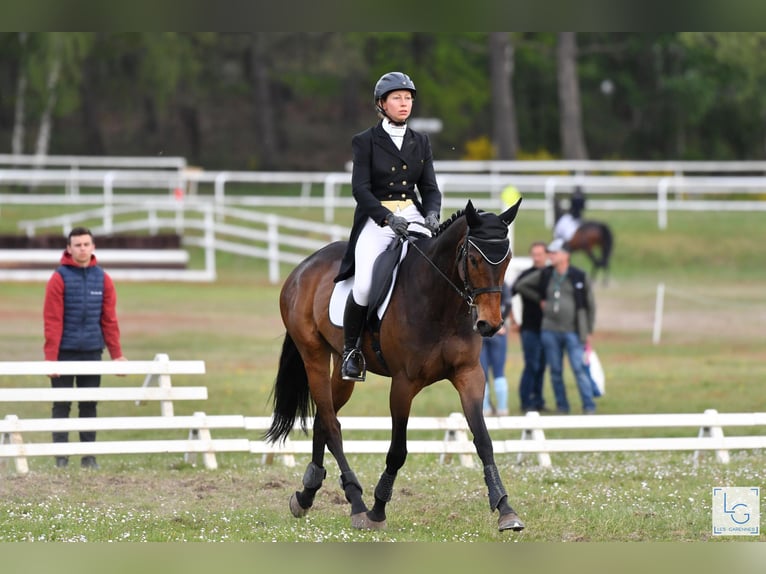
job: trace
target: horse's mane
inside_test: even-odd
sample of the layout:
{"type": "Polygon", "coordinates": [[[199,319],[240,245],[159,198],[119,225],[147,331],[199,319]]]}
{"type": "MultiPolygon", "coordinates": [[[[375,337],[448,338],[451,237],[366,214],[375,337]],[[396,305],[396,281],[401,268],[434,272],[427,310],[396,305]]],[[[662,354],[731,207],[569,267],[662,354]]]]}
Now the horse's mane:
{"type": "Polygon", "coordinates": [[[439,227],[433,236],[433,237],[437,237],[444,231],[448,228],[458,219],[465,214],[465,210],[461,209],[452,214],[448,219],[441,223],[439,227]]]}
{"type": "MultiPolygon", "coordinates": [[[[439,227],[433,236],[433,237],[437,237],[444,231],[451,226],[454,222],[465,214],[465,209],[460,209],[451,215],[448,219],[441,223],[439,227]]],[[[478,209],[475,211],[479,214],[484,213],[484,210],[478,209]]]]}

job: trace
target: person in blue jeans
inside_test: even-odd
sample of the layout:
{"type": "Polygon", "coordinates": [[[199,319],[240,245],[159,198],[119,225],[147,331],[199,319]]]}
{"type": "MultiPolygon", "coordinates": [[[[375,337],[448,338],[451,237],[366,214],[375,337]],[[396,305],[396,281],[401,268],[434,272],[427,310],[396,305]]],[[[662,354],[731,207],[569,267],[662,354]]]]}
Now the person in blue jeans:
{"type": "Polygon", "coordinates": [[[491,337],[483,337],[480,361],[485,377],[485,389],[483,409],[485,415],[493,415],[504,416],[508,414],[508,385],[504,370],[507,356],[507,321],[511,311],[511,293],[508,285],[503,282],[501,294],[501,314],[504,320],[503,326],[491,337]],[[493,408],[490,395],[490,383],[492,379],[495,398],[495,404],[493,408]],[[493,374],[490,379],[490,370],[493,374]]]}
{"type": "Polygon", "coordinates": [[[546,242],[536,241],[530,245],[529,252],[533,266],[521,272],[515,280],[511,290],[511,295],[521,295],[522,307],[521,322],[516,326],[511,313],[511,325],[519,332],[524,362],[523,368],[519,383],[519,394],[521,411],[525,413],[531,411],[542,412],[546,411],[543,388],[545,369],[545,357],[541,339],[542,310],[538,300],[530,299],[518,293],[516,289],[516,283],[528,275],[545,267],[547,262],[546,242]]]}
{"type": "Polygon", "coordinates": [[[568,246],[562,239],[556,239],[548,245],[547,250],[552,265],[528,275],[516,284],[516,290],[523,295],[539,301],[542,309],[541,339],[559,413],[569,413],[570,409],[563,378],[563,357],[565,350],[574,374],[581,399],[583,413],[591,414],[596,412],[592,383],[584,365],[583,356],[585,345],[589,344],[595,321],[595,303],[590,283],[585,272],[570,264],[570,254],[568,246]]]}

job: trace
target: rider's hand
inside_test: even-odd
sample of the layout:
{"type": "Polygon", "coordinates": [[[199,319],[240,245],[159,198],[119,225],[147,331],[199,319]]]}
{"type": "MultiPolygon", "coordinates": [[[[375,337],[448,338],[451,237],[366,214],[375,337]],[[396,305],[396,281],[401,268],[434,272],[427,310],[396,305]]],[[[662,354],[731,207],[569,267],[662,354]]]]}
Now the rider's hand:
{"type": "Polygon", "coordinates": [[[397,236],[403,237],[407,237],[407,230],[409,223],[405,218],[392,214],[387,217],[386,222],[391,229],[392,229],[397,236]]]}
{"type": "Polygon", "coordinates": [[[430,211],[426,216],[424,221],[424,225],[433,235],[438,230],[439,226],[439,214],[434,211],[430,211]]]}

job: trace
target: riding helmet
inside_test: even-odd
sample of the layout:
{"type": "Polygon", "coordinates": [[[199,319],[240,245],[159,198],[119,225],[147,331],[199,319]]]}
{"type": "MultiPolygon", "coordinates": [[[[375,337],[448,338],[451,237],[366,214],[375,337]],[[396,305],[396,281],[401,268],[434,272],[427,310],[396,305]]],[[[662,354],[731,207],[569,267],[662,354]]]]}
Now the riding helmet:
{"type": "Polygon", "coordinates": [[[382,112],[377,103],[390,92],[398,90],[409,90],[414,98],[416,94],[416,89],[414,83],[408,75],[401,72],[390,72],[383,75],[377,82],[374,88],[374,102],[377,110],[382,112]]]}

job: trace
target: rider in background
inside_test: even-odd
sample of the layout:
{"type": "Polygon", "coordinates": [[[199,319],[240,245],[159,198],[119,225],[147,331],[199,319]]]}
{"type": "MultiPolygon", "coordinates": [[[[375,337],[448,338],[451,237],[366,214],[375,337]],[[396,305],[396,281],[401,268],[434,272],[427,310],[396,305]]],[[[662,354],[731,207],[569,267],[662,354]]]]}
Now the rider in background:
{"type": "Polygon", "coordinates": [[[400,72],[390,72],[383,75],[376,84],[373,91],[375,108],[380,119],[376,125],[352,137],[353,162],[352,179],[352,191],[356,204],[348,246],[335,282],[354,276],[354,286],[348,297],[344,313],[344,346],[341,370],[343,380],[365,381],[366,364],[360,348],[361,335],[365,326],[370,294],[373,265],[378,255],[385,250],[395,237],[406,236],[410,224],[415,222],[418,231],[432,233],[438,230],[441,205],[441,194],[435,177],[431,146],[427,135],[411,130],[406,123],[411,114],[416,88],[409,76],[400,72]]]}
{"type": "Polygon", "coordinates": [[[566,242],[570,241],[582,222],[581,216],[585,208],[585,195],[581,186],[577,186],[571,196],[569,210],[558,219],[554,227],[553,235],[554,239],[561,239],[566,242]]]}

